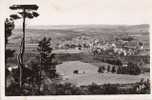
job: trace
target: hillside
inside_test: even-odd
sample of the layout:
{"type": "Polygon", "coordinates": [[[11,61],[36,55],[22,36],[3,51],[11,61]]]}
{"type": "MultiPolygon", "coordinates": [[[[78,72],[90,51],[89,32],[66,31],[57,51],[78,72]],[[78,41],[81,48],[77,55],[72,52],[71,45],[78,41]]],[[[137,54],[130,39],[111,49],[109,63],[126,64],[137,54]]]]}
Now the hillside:
{"type": "MultiPolygon", "coordinates": [[[[54,40],[67,40],[72,38],[76,36],[80,36],[84,35],[101,39],[110,40],[114,39],[113,38],[113,37],[117,37],[121,35],[126,35],[126,33],[130,35],[141,35],[143,36],[138,39],[149,41],[149,25],[145,24],[141,24],[143,25],[74,25],[56,26],[35,26],[27,27],[26,30],[26,41],[29,43],[34,43],[38,41],[44,37],[44,36],[53,38],[51,39],[54,40]]],[[[13,34],[10,38],[10,43],[18,43],[18,41],[22,34],[22,29],[16,28],[13,32],[13,34]]]]}

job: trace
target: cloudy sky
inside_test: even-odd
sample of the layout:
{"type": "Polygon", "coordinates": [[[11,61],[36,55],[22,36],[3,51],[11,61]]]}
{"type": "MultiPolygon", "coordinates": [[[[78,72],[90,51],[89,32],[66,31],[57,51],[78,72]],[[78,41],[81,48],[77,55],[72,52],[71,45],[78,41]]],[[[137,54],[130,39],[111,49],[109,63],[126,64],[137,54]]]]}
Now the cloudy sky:
{"type": "MultiPolygon", "coordinates": [[[[10,13],[14,13],[13,11],[9,10],[9,6],[13,4],[36,4],[40,7],[38,11],[40,15],[39,17],[31,20],[28,20],[27,24],[32,25],[51,25],[78,24],[148,24],[149,22],[150,17],[152,17],[150,12],[152,9],[152,1],[150,0],[3,0],[5,4],[5,13],[7,17],[10,13]]],[[[19,20],[15,23],[19,24],[19,20]]]]}

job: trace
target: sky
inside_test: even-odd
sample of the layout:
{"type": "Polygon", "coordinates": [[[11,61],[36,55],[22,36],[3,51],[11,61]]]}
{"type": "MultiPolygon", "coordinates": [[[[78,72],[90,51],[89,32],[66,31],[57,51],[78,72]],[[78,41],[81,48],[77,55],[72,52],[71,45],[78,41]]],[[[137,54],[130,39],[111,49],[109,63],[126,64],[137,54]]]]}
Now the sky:
{"type": "MultiPolygon", "coordinates": [[[[87,24],[127,24],[131,25],[138,24],[149,24],[150,18],[152,15],[150,11],[152,10],[152,1],[150,0],[3,0],[5,7],[5,13],[6,17],[10,15],[8,14],[16,13],[16,11],[11,11],[9,8],[10,5],[15,4],[36,4],[40,7],[39,8],[37,12],[41,15],[39,17],[29,20],[28,19],[26,24],[31,25],[68,25],[87,24]]],[[[17,20],[19,21],[16,21],[16,24],[20,24],[21,20],[17,20]]]]}

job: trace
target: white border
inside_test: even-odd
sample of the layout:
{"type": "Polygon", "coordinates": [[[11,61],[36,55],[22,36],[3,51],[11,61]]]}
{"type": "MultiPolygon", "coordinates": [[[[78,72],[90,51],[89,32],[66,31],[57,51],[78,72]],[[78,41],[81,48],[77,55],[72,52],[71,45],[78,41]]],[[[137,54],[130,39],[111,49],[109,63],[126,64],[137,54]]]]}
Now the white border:
{"type": "MultiPolygon", "coordinates": [[[[0,0],[0,14],[1,12],[0,17],[0,99],[3,100],[61,100],[59,99],[64,100],[99,100],[103,99],[102,100],[106,99],[111,100],[152,100],[152,94],[148,95],[147,94],[145,95],[103,95],[99,96],[95,95],[83,96],[23,96],[21,97],[17,96],[13,97],[9,96],[11,97],[6,97],[4,93],[5,93],[4,84],[4,74],[5,76],[4,71],[5,71],[4,60],[4,29],[5,9],[2,8],[5,8],[5,0],[0,0]]],[[[146,20],[150,21],[149,22],[150,26],[150,55],[152,55],[152,50],[151,52],[152,46],[152,38],[151,40],[152,36],[151,34],[152,32],[152,18],[150,20],[150,18],[146,20]]],[[[150,73],[150,79],[152,80],[152,73],[150,73]]],[[[152,59],[150,59],[150,66],[151,68],[152,59]]],[[[150,71],[152,72],[152,70],[150,67],[150,71]]],[[[152,13],[151,14],[150,16],[152,17],[152,13]]],[[[151,88],[152,86],[152,85],[151,83],[151,88]]],[[[151,10],[152,11],[152,7],[151,10]]],[[[152,83],[152,81],[150,82],[152,83]]],[[[135,5],[136,7],[136,4],[135,5]]]]}

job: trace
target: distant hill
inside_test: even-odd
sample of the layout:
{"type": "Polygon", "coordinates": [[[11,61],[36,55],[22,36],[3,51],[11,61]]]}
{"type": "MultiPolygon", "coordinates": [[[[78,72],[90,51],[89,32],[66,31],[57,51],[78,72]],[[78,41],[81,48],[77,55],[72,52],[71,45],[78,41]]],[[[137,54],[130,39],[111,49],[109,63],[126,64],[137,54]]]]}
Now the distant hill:
{"type": "MultiPolygon", "coordinates": [[[[141,39],[145,41],[149,41],[149,27],[151,27],[147,24],[142,24],[140,25],[63,25],[57,26],[59,25],[49,26],[31,26],[26,28],[26,38],[27,42],[33,43],[33,41],[37,41],[36,42],[43,38],[44,36],[47,37],[51,37],[53,41],[54,40],[67,40],[72,38],[76,36],[80,36],[84,35],[101,39],[110,40],[114,39],[113,38],[113,37],[117,37],[121,35],[127,35],[125,34],[134,35],[142,35],[141,39]]],[[[12,42],[15,41],[17,42],[21,35],[22,31],[22,29],[20,28],[15,28],[17,29],[13,30],[13,34],[11,38],[10,39],[12,42]]]]}
{"type": "MultiPolygon", "coordinates": [[[[27,29],[38,29],[47,30],[54,29],[63,30],[67,30],[72,29],[81,31],[79,30],[97,30],[104,31],[108,30],[106,31],[112,30],[110,31],[125,32],[147,32],[149,31],[149,27],[151,27],[147,24],[135,25],[100,25],[93,24],[89,25],[52,25],[48,26],[50,25],[46,26],[27,26],[27,29]]],[[[19,29],[21,28],[16,28],[19,29]]]]}

